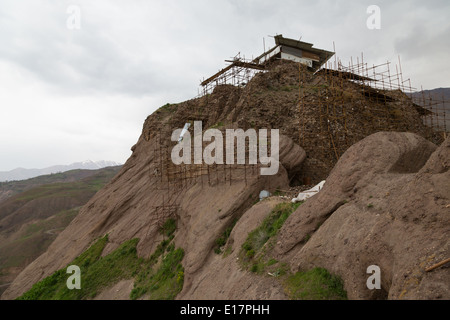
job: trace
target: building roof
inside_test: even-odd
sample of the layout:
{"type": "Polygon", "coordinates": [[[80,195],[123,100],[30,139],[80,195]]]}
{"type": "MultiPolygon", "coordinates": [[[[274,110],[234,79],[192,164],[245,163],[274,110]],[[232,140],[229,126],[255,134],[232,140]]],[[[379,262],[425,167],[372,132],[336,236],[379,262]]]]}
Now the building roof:
{"type": "Polygon", "coordinates": [[[314,48],[313,49],[313,44],[301,41],[288,38],[284,38],[282,35],[278,35],[273,38],[275,38],[275,46],[254,59],[255,63],[256,62],[260,61],[263,57],[267,56],[271,57],[267,60],[269,61],[278,55],[273,55],[273,52],[278,48],[287,47],[297,49],[311,54],[315,56],[318,56],[318,60],[313,59],[312,64],[312,69],[317,70],[331,58],[335,53],[330,51],[314,48]]]}

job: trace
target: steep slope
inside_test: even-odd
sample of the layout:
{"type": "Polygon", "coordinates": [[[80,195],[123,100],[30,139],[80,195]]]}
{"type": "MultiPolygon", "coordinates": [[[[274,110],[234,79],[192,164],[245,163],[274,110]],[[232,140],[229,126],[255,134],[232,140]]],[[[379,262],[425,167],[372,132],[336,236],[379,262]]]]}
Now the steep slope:
{"type": "Polygon", "coordinates": [[[257,228],[277,204],[284,202],[280,197],[271,197],[251,207],[239,220],[233,229],[227,242],[227,249],[228,254],[221,255],[213,254],[209,256],[202,269],[193,274],[186,282],[183,290],[177,298],[182,299],[277,299],[288,299],[289,297],[285,292],[282,283],[273,277],[263,276],[250,272],[239,263],[241,249],[249,232],[257,228]]]}
{"type": "MultiPolygon", "coordinates": [[[[276,280],[245,271],[236,259],[241,257],[241,248],[247,236],[273,209],[278,200],[270,200],[254,206],[262,189],[274,192],[288,189],[291,183],[300,182],[302,172],[309,171],[313,181],[328,175],[332,167],[327,155],[314,151],[315,146],[322,145],[328,138],[310,128],[311,138],[300,147],[298,133],[299,115],[298,110],[299,86],[299,66],[295,63],[279,61],[268,72],[258,74],[244,87],[218,86],[212,94],[178,104],[167,104],[146,119],[141,136],[132,149],[133,153],[116,177],[93,197],[80,211],[77,216],[49,247],[47,251],[30,264],[15,280],[3,295],[2,299],[16,298],[30,289],[32,285],[66,266],[98,240],[108,234],[108,242],[102,251],[102,256],[107,256],[128,240],[138,238],[137,255],[146,259],[159,251],[158,246],[167,240],[160,231],[163,224],[170,219],[176,220],[177,228],[170,243],[175,247],[183,249],[184,286],[178,298],[287,298],[284,286],[276,280]],[[203,129],[216,128],[222,131],[227,128],[271,128],[280,129],[280,168],[275,176],[263,176],[259,174],[260,166],[242,165],[174,165],[170,160],[170,152],[176,143],[171,139],[172,131],[194,121],[202,121],[203,129]],[[216,255],[217,239],[233,226],[228,242],[231,252],[224,259],[216,255]],[[226,267],[221,274],[212,276],[222,265],[226,267]]],[[[297,262],[294,248],[301,247],[304,235],[299,239],[294,226],[302,205],[286,222],[280,233],[281,242],[271,254],[277,255],[293,268],[297,262]],[[292,246],[284,250],[283,241],[291,241],[292,246]]],[[[399,129],[407,127],[424,135],[430,131],[421,124],[418,112],[401,96],[395,103],[401,105],[405,112],[396,123],[399,129]]],[[[359,101],[353,107],[355,122],[351,124],[353,139],[361,139],[378,130],[358,110],[366,112],[368,107],[359,101]]],[[[304,116],[314,125],[320,116],[315,108],[313,87],[303,92],[307,99],[309,108],[304,116]]],[[[318,209],[326,217],[340,207],[335,203],[320,203],[318,209]]],[[[322,76],[309,73],[304,77],[308,83],[318,83],[320,88],[324,85],[322,76]]],[[[118,284],[122,279],[115,279],[105,291],[111,290],[114,285],[129,287],[129,281],[118,284]]],[[[426,162],[433,148],[428,144],[421,159],[426,162]]],[[[339,177],[343,184],[352,171],[349,169],[339,177]]],[[[349,83],[349,91],[354,96],[358,90],[356,85],[349,83]]],[[[356,298],[362,294],[350,290],[349,297],[356,298]]],[[[375,166],[366,158],[367,168],[375,166]]],[[[405,165],[413,162],[404,156],[405,165]]],[[[341,269],[335,269],[341,276],[345,276],[341,269]]],[[[414,148],[407,148],[410,156],[414,148]]],[[[331,234],[325,239],[331,239],[336,234],[331,234]]],[[[354,288],[346,284],[347,290],[354,288]]],[[[400,167],[404,164],[397,160],[400,167]]]]}
{"type": "Polygon", "coordinates": [[[80,171],[33,179],[25,185],[19,184],[28,190],[14,196],[0,204],[0,282],[2,286],[1,293],[8,286],[4,284],[11,282],[18,273],[28,264],[45,251],[50,244],[77,214],[80,208],[119,171],[121,167],[112,167],[89,172],[80,171]],[[54,181],[59,179],[75,181],[62,183],[45,184],[31,189],[30,186],[48,181],[54,181]]]}

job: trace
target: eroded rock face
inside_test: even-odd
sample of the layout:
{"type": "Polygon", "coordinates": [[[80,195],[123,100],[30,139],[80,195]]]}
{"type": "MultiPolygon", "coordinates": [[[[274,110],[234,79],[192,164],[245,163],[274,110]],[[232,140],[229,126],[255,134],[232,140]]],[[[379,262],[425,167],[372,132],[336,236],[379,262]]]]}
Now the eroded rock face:
{"type": "Polygon", "coordinates": [[[302,148],[292,140],[292,139],[285,135],[280,135],[280,141],[279,160],[282,165],[287,171],[290,179],[291,179],[301,172],[302,165],[306,157],[306,153],[303,148],[302,148]]]}
{"type": "Polygon", "coordinates": [[[67,228],[59,235],[46,252],[29,265],[15,280],[3,295],[1,299],[13,299],[30,289],[33,284],[65,266],[90,246],[92,242],[105,234],[109,234],[109,241],[104,250],[103,255],[110,253],[125,241],[134,238],[140,238],[137,248],[139,256],[146,257],[150,256],[162,240],[162,236],[158,231],[157,220],[162,223],[165,217],[159,217],[155,208],[171,195],[177,199],[178,210],[176,216],[178,228],[175,234],[175,245],[184,249],[185,286],[186,290],[190,287],[195,275],[203,268],[215,245],[215,241],[229,225],[255,203],[261,190],[268,190],[273,192],[278,188],[285,188],[289,186],[288,172],[282,164],[286,164],[290,170],[296,170],[304,157],[304,151],[287,137],[281,139],[281,154],[278,174],[271,176],[260,176],[257,169],[244,168],[237,166],[218,167],[211,170],[210,176],[204,175],[195,182],[185,181],[177,190],[154,187],[160,183],[160,178],[153,175],[157,166],[158,151],[155,145],[155,137],[146,137],[144,133],[133,148],[133,154],[116,177],[81,209],[79,214],[67,228]],[[295,155],[295,159],[290,156],[295,155]]]}
{"type": "Polygon", "coordinates": [[[271,198],[260,202],[248,209],[239,220],[231,233],[228,243],[231,251],[229,255],[223,255],[211,254],[201,267],[195,273],[191,273],[187,282],[184,286],[182,291],[177,297],[177,299],[283,299],[288,299],[287,295],[285,294],[281,283],[274,278],[270,277],[259,276],[244,270],[238,260],[241,247],[247,238],[248,232],[257,228],[277,204],[283,201],[279,198],[271,198]]]}
{"type": "Polygon", "coordinates": [[[320,266],[340,275],[343,279],[350,299],[370,299],[379,298],[402,299],[448,299],[450,295],[450,275],[446,267],[426,273],[425,268],[449,257],[450,219],[448,205],[450,201],[449,138],[439,148],[419,136],[409,133],[382,132],[370,136],[351,147],[341,158],[331,173],[322,191],[297,209],[288,219],[280,231],[275,252],[292,265],[295,270],[320,266]],[[381,267],[381,290],[369,290],[365,284],[369,275],[365,272],[371,264],[381,267]]]}

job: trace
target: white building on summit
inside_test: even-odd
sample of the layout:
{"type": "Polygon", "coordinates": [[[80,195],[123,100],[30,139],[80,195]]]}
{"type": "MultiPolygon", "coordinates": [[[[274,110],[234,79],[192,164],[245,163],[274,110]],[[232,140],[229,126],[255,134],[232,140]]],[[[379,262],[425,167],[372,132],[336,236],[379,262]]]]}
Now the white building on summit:
{"type": "Polygon", "coordinates": [[[275,40],[276,46],[265,52],[253,60],[253,62],[258,64],[263,65],[276,59],[280,59],[289,60],[304,64],[306,65],[314,71],[318,70],[325,63],[334,55],[334,52],[313,48],[313,44],[296,40],[285,38],[281,35],[276,35],[275,40]]]}
{"type": "Polygon", "coordinates": [[[291,60],[306,65],[310,70],[314,72],[320,69],[334,54],[334,52],[313,48],[313,44],[283,37],[281,34],[274,37],[275,41],[275,46],[254,59],[250,60],[241,57],[240,52],[231,60],[224,60],[230,63],[228,66],[220,70],[209,78],[203,80],[201,83],[203,94],[211,93],[214,88],[218,85],[229,84],[241,86],[245,85],[252,77],[255,73],[267,70],[267,66],[272,62],[276,60],[291,60]]]}

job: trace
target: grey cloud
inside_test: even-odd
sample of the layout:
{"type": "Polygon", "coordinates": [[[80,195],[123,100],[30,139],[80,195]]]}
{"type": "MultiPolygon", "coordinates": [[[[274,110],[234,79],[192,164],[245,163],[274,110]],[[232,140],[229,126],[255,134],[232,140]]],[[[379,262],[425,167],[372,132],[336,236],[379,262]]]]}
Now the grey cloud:
{"type": "Polygon", "coordinates": [[[395,49],[400,52],[404,52],[405,56],[410,59],[428,58],[429,59],[437,53],[446,55],[447,57],[450,50],[450,42],[449,38],[450,30],[450,26],[445,26],[441,29],[435,30],[426,30],[423,25],[415,25],[408,33],[396,39],[394,43],[395,49]]]}
{"type": "Polygon", "coordinates": [[[27,21],[15,21],[11,19],[1,18],[0,23],[1,29],[10,31],[1,33],[0,59],[8,60],[29,70],[38,78],[47,83],[55,85],[69,92],[77,93],[84,92],[111,92],[135,95],[149,94],[162,90],[169,85],[161,73],[144,53],[147,48],[142,48],[143,52],[139,52],[139,48],[124,48],[120,46],[122,39],[113,34],[108,35],[108,26],[101,26],[90,23],[84,23],[81,30],[68,30],[59,16],[65,17],[65,11],[56,12],[43,12],[41,19],[52,19],[59,22],[41,26],[27,25],[27,21]]]}
{"type": "MultiPolygon", "coordinates": [[[[59,134],[71,137],[77,152],[70,152],[70,157],[95,151],[106,156],[114,148],[124,154],[123,159],[114,158],[106,160],[124,161],[137,138],[145,116],[166,102],[179,102],[196,96],[200,79],[209,76],[225,66],[225,60],[240,52],[248,58],[262,53],[264,37],[266,49],[275,43],[268,35],[280,34],[312,43],[317,47],[332,50],[335,41],[338,56],[345,65],[351,56],[356,57],[363,53],[369,65],[402,57],[403,74],[426,88],[450,86],[447,78],[446,56],[450,48],[449,41],[450,21],[446,18],[450,8],[449,0],[435,1],[336,1],[260,0],[186,1],[138,0],[127,2],[119,0],[68,0],[60,1],[36,0],[28,1],[2,0],[0,12],[0,69],[25,74],[25,77],[0,77],[1,81],[15,86],[1,103],[3,113],[0,119],[9,125],[9,130],[0,128],[0,135],[5,136],[17,127],[10,123],[35,108],[29,104],[52,104],[44,115],[36,113],[36,123],[58,123],[53,132],[34,132],[39,139],[34,143],[14,137],[10,143],[1,141],[1,150],[8,149],[8,156],[1,159],[10,163],[32,159],[26,151],[31,149],[42,162],[68,147],[53,137],[59,134]],[[366,25],[366,9],[371,3],[380,6],[382,16],[382,30],[367,30],[366,25]],[[81,30],[66,29],[67,9],[68,4],[80,5],[81,9],[81,30]],[[84,147],[85,137],[98,132],[106,133],[88,146],[84,147]],[[16,99],[22,90],[33,95],[33,99],[16,99]],[[88,112],[90,108],[98,110],[99,114],[89,114],[86,121],[81,113],[88,112]],[[75,124],[65,117],[66,112],[78,118],[79,124],[75,124]],[[126,132],[111,130],[110,126],[122,127],[126,122],[126,132]],[[110,141],[116,141],[127,135],[126,141],[111,146],[110,141]],[[100,113],[111,109],[111,113],[106,117],[100,113]],[[51,149],[45,141],[54,141],[51,149]],[[53,110],[61,110],[57,115],[53,110]]],[[[84,155],[81,159],[71,159],[70,162],[90,158],[84,155]]]]}
{"type": "Polygon", "coordinates": [[[440,12],[439,6],[449,6],[441,1],[435,1],[428,5],[421,1],[407,2],[392,4],[386,1],[379,1],[383,16],[383,29],[375,40],[379,45],[363,38],[374,37],[375,33],[369,33],[365,26],[367,3],[328,1],[311,2],[285,1],[281,2],[265,1],[244,1],[230,0],[222,2],[203,1],[171,3],[157,2],[157,4],[143,1],[130,5],[125,5],[117,1],[99,2],[95,8],[84,1],[79,2],[82,9],[82,29],[70,31],[65,28],[67,2],[35,13],[48,22],[36,27],[25,19],[18,20],[4,14],[0,17],[0,28],[9,32],[1,32],[0,59],[7,59],[30,70],[40,79],[70,93],[121,93],[134,96],[176,92],[192,86],[192,81],[198,82],[200,76],[207,76],[223,66],[223,60],[240,51],[248,56],[259,54],[262,49],[262,37],[266,37],[266,47],[272,44],[268,34],[282,33],[286,36],[297,37],[331,49],[332,41],[336,41],[337,48],[357,55],[366,48],[380,54],[384,53],[378,49],[392,48],[407,55],[414,53],[426,54],[423,46],[439,46],[438,50],[446,50],[443,39],[448,29],[448,22],[441,34],[433,35],[433,31],[418,27],[409,33],[415,22],[407,16],[410,10],[420,10],[424,15],[416,14],[425,22],[440,12]],[[398,38],[392,40],[392,28],[398,25],[398,38]]]}

